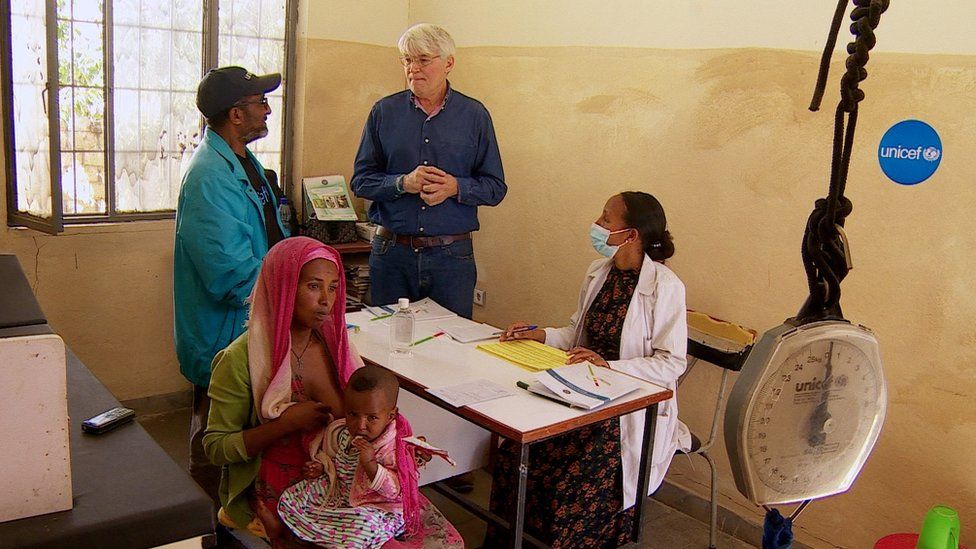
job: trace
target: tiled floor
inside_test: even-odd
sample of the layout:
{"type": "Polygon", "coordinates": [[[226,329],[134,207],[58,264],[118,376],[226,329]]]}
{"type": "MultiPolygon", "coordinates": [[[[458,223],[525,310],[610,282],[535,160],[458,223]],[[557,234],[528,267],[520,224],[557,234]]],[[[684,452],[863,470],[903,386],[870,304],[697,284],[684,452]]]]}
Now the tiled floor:
{"type": "MultiPolygon", "coordinates": [[[[708,545],[708,526],[653,499],[649,499],[645,527],[649,539],[642,547],[658,549],[706,549],[708,545]]],[[[139,422],[173,458],[178,463],[185,465],[188,461],[187,435],[189,420],[189,407],[162,413],[143,413],[138,416],[139,422]]],[[[480,547],[485,531],[484,523],[434,492],[424,489],[425,493],[461,533],[467,547],[480,547]]],[[[475,489],[471,496],[486,504],[490,485],[490,475],[480,471],[475,473],[475,489]]],[[[748,549],[754,546],[720,533],[718,541],[719,549],[748,549]]]]}

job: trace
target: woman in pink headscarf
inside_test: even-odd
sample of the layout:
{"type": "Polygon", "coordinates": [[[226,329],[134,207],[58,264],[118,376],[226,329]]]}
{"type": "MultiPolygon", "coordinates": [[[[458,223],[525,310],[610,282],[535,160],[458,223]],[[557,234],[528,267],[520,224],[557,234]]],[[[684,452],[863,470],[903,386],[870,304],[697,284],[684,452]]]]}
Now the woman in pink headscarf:
{"type": "Polygon", "coordinates": [[[341,258],[334,249],[308,237],[287,238],[271,248],[265,258],[252,295],[248,330],[214,358],[209,394],[212,401],[204,446],[210,461],[223,467],[220,490],[221,510],[218,517],[225,526],[244,528],[273,539],[286,532],[277,515],[277,501],[284,489],[302,479],[301,467],[310,458],[302,439],[344,414],[342,395],[351,373],[363,364],[347,337],[345,318],[345,281],[341,258]]]}

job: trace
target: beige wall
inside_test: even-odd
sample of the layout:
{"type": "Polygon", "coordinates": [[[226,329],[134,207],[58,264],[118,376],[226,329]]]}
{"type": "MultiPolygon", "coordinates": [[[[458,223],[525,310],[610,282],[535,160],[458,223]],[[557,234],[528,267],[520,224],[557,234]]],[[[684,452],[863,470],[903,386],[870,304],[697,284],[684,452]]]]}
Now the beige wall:
{"type": "MultiPolygon", "coordinates": [[[[461,52],[471,75],[455,79],[458,88],[483,99],[494,114],[511,191],[501,207],[484,211],[477,243],[482,287],[489,292],[485,318],[499,325],[515,319],[563,324],[572,311],[584,267],[594,256],[586,241],[586,230],[610,193],[637,188],[658,195],[668,212],[678,251],[672,265],[687,285],[689,306],[763,331],[795,313],[806,294],[798,243],[813,200],[826,193],[832,109],[816,115],[806,110],[816,62],[815,54],[767,50],[720,50],[701,52],[620,49],[554,48],[549,49],[473,48],[461,52]]],[[[884,434],[860,480],[849,493],[811,506],[798,524],[803,540],[865,548],[884,533],[916,530],[927,506],[946,502],[971,518],[976,507],[976,478],[969,471],[969,457],[955,449],[976,443],[976,423],[968,411],[976,386],[972,372],[975,307],[967,292],[976,260],[964,251],[976,243],[976,227],[965,208],[944,207],[947,200],[971,204],[974,161],[962,152],[976,144],[970,87],[975,76],[972,58],[877,55],[873,60],[848,189],[856,208],[847,225],[856,267],[844,284],[846,316],[878,331],[890,384],[891,406],[884,434]],[[916,188],[898,187],[880,175],[874,151],[885,128],[906,117],[929,120],[940,132],[947,152],[937,177],[916,188]]],[[[681,388],[682,417],[696,429],[706,429],[709,407],[704,396],[714,390],[716,378],[697,373],[681,388]]],[[[704,464],[677,459],[670,479],[705,494],[707,483],[704,464]]],[[[722,465],[724,503],[744,512],[756,513],[734,490],[721,444],[715,453],[722,465]]]]}
{"type": "MultiPolygon", "coordinates": [[[[586,240],[586,228],[609,195],[628,188],[657,194],[668,212],[678,251],[672,264],[687,285],[689,305],[763,331],[796,312],[806,292],[797,246],[813,199],[825,194],[839,64],[835,65],[823,113],[806,111],[816,70],[816,52],[825,34],[829,9],[755,1],[755,20],[717,0],[697,1],[675,14],[675,3],[566,2],[371,1],[310,0],[302,4],[296,165],[300,176],[341,173],[349,179],[362,125],[373,101],[404,86],[393,43],[406,24],[425,19],[446,25],[461,46],[452,83],[487,104],[495,122],[511,193],[499,207],[481,210],[483,229],[478,235],[479,285],[488,291],[488,306],[475,314],[498,325],[517,318],[557,324],[569,317],[584,267],[595,257],[586,240]],[[796,13],[805,24],[785,24],[796,13]],[[692,26],[701,41],[685,37],[692,26]]],[[[929,13],[895,2],[879,32],[879,52],[871,57],[848,192],[856,208],[847,224],[856,268],[843,284],[846,316],[878,331],[892,396],[885,431],[865,471],[849,493],[813,504],[798,521],[799,539],[820,546],[867,547],[884,533],[918,530],[924,511],[935,502],[954,506],[968,525],[976,519],[976,481],[965,453],[976,444],[976,423],[970,411],[976,383],[969,369],[976,358],[976,306],[970,298],[976,225],[967,212],[976,192],[972,187],[976,77],[974,36],[962,31],[976,13],[969,2],[952,0],[954,16],[935,26],[929,13]],[[941,133],[946,155],[936,176],[915,188],[888,183],[877,167],[875,145],[889,125],[906,118],[926,119],[941,133]]],[[[120,399],[184,389],[172,349],[171,304],[172,221],[78,228],[56,237],[1,226],[0,250],[18,254],[55,329],[120,399]]],[[[681,390],[682,417],[694,427],[704,427],[713,380],[700,368],[681,390]]],[[[705,466],[677,459],[670,480],[705,494],[705,466]]],[[[721,447],[723,504],[745,514],[757,511],[735,491],[721,447]]]]}
{"type": "MultiPolygon", "coordinates": [[[[173,221],[163,221],[75,227],[58,236],[51,236],[27,229],[14,229],[6,226],[6,208],[0,214],[0,253],[15,253],[24,269],[50,324],[94,374],[121,400],[177,391],[190,387],[180,374],[173,347],[172,278],[173,221]]],[[[0,192],[0,199],[5,205],[5,187],[0,192]]]]}
{"type": "MultiPolygon", "coordinates": [[[[725,0],[696,0],[678,3],[660,0],[520,0],[409,0],[409,23],[432,22],[448,27],[459,46],[615,46],[674,49],[697,49],[763,47],[781,49],[822,49],[836,2],[815,2],[767,0],[732,2],[725,0]]],[[[970,0],[942,0],[936,9],[927,9],[924,2],[893,2],[885,13],[876,51],[923,53],[976,53],[976,38],[970,30],[976,7],[970,0]]],[[[330,0],[329,4],[346,5],[343,1],[330,0]]],[[[848,37],[845,23],[840,37],[848,37]]]]}
{"type": "MultiPolygon", "coordinates": [[[[678,250],[672,264],[687,285],[689,306],[765,331],[796,312],[807,292],[798,250],[804,224],[814,200],[826,194],[833,110],[842,58],[837,57],[822,113],[807,110],[830,10],[759,3],[770,11],[755,22],[714,2],[691,2],[687,13],[672,14],[673,4],[617,2],[627,9],[599,9],[607,2],[534,3],[410,0],[407,24],[424,20],[446,25],[460,46],[452,84],[486,103],[493,116],[511,191],[500,207],[481,209],[482,229],[478,234],[479,286],[488,292],[488,307],[476,309],[476,317],[501,325],[517,318],[558,325],[570,316],[583,271],[594,257],[585,232],[610,194],[633,188],[655,193],[667,209],[678,250]],[[705,50],[682,38],[695,16],[719,10],[698,28],[705,50]],[[792,14],[809,23],[780,32],[792,14]]],[[[974,360],[976,307],[969,295],[976,227],[964,206],[976,198],[969,180],[976,162],[965,152],[976,145],[973,94],[976,77],[972,55],[923,55],[929,51],[976,54],[973,39],[951,20],[941,30],[928,21],[934,14],[892,8],[879,29],[879,47],[870,62],[848,192],[856,208],[847,224],[856,267],[843,285],[845,315],[879,333],[891,395],[887,423],[877,448],[851,492],[812,504],[797,523],[798,539],[817,546],[868,547],[885,533],[918,530],[925,510],[936,502],[951,505],[971,522],[976,514],[976,481],[963,450],[976,443],[976,422],[969,411],[976,380],[967,370],[974,360]],[[877,166],[876,147],[884,130],[907,117],[929,121],[941,134],[946,154],[937,175],[920,186],[902,188],[885,179],[877,166]],[[942,33],[961,38],[945,48],[942,33]]],[[[325,32],[306,36],[305,74],[330,74],[315,87],[318,104],[336,106],[327,113],[306,112],[335,128],[306,143],[306,173],[351,173],[351,162],[369,106],[377,97],[403,89],[391,36],[387,48],[373,39],[358,41],[325,32]],[[363,67],[371,59],[381,67],[363,67]]],[[[682,419],[704,430],[717,377],[700,368],[681,389],[682,419]]],[[[702,494],[707,492],[706,466],[683,458],[676,460],[668,478],[702,494]]],[[[759,512],[735,490],[721,443],[714,454],[722,467],[722,504],[759,519],[759,512]]],[[[975,15],[973,6],[958,4],[960,10],[975,15]]]]}
{"type": "Polygon", "coordinates": [[[359,140],[369,108],[377,100],[403,87],[403,78],[394,45],[402,30],[406,15],[407,2],[378,0],[358,4],[333,0],[303,4],[299,20],[299,36],[297,48],[297,83],[294,163],[296,170],[292,190],[299,198],[300,178],[320,175],[341,174],[349,181],[359,140]],[[348,24],[335,18],[335,12],[349,17],[348,24]],[[362,37],[354,42],[349,38],[357,35],[362,37]]]}
{"type": "MultiPolygon", "coordinates": [[[[31,229],[7,227],[6,188],[5,183],[0,189],[0,252],[16,255],[49,322],[70,348],[118,399],[123,400],[179,391],[190,387],[180,374],[173,344],[172,283],[173,221],[160,221],[74,226],[57,236],[48,235],[31,229]]],[[[6,179],[6,159],[0,155],[0,177],[6,179]]]]}

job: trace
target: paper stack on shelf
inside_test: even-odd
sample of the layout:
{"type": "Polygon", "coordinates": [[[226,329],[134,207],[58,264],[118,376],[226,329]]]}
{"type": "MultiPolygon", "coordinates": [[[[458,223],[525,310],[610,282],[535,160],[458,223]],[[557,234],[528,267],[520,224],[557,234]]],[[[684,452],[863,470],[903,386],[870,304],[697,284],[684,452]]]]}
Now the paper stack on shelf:
{"type": "Polygon", "coordinates": [[[359,311],[363,309],[364,305],[362,301],[354,297],[347,295],[346,302],[346,313],[359,311]]]}
{"type": "Polygon", "coordinates": [[[346,279],[346,287],[347,299],[354,299],[364,303],[366,299],[369,291],[370,277],[368,265],[352,265],[346,264],[344,267],[346,279]]]}

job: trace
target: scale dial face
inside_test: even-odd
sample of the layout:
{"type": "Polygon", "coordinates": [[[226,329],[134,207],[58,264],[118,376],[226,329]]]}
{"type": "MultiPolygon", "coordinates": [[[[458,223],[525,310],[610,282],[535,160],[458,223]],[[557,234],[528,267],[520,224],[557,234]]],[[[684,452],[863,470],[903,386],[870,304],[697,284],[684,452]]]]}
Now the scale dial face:
{"type": "MultiPolygon", "coordinates": [[[[842,322],[819,322],[788,331],[777,337],[760,376],[754,379],[750,398],[741,421],[741,456],[752,495],[746,494],[757,503],[772,504],[812,499],[846,491],[862,467],[879,434],[886,407],[886,390],[876,338],[865,329],[842,322]]],[[[742,372],[754,361],[751,355],[742,372]]]]}

